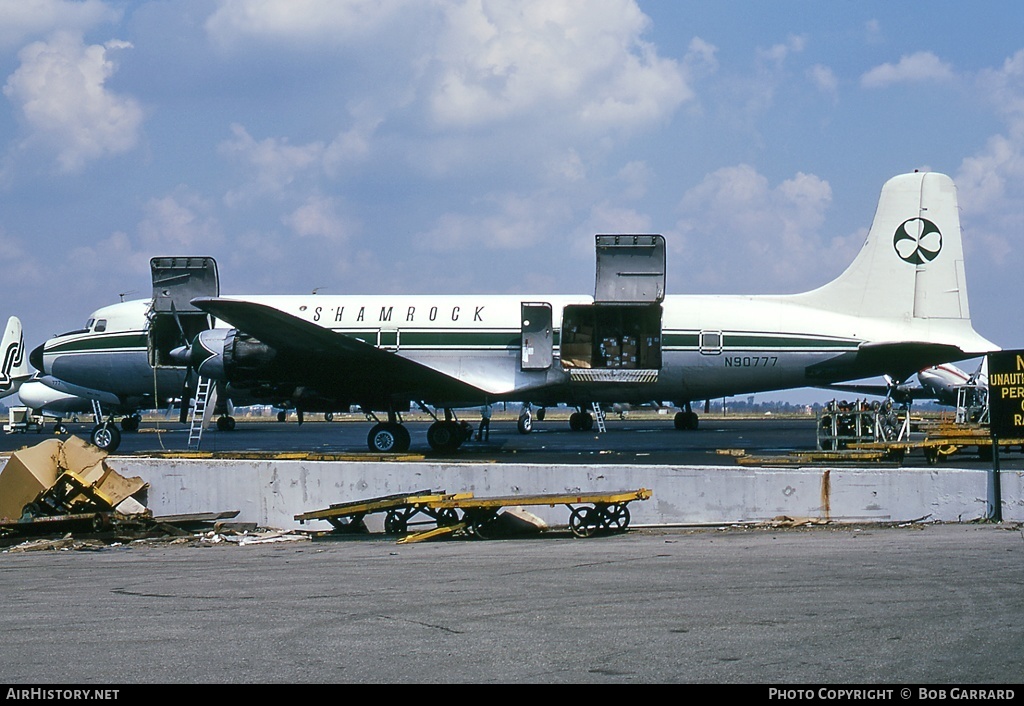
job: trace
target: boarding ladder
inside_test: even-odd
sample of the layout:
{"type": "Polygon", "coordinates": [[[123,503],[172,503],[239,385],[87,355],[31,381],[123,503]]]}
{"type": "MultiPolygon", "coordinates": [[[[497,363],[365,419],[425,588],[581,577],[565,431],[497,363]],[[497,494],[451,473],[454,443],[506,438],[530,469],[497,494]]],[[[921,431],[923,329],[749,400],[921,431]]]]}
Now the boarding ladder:
{"type": "Polygon", "coordinates": [[[191,417],[188,445],[188,450],[199,450],[203,429],[208,421],[206,411],[211,401],[212,380],[208,378],[200,377],[197,383],[191,417]]]}
{"type": "Polygon", "coordinates": [[[605,414],[599,403],[596,401],[592,403],[592,407],[594,414],[595,421],[596,421],[599,433],[606,433],[605,414]]]}

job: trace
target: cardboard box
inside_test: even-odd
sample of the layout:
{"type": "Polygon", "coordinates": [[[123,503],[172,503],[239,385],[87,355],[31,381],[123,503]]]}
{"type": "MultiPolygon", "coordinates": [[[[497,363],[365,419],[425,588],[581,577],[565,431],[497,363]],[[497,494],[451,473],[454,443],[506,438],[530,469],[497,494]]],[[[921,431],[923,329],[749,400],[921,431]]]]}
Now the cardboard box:
{"type": "Polygon", "coordinates": [[[561,345],[560,354],[563,366],[569,368],[590,368],[592,363],[592,344],[588,343],[566,343],[561,345]]]}
{"type": "MultiPolygon", "coordinates": [[[[0,473],[0,517],[12,521],[21,520],[25,506],[33,502],[56,485],[65,486],[62,478],[67,479],[69,474],[74,475],[75,489],[87,486],[97,490],[99,495],[108,500],[112,509],[148,485],[139,477],[127,478],[110,468],[105,461],[107,453],[72,435],[66,440],[48,439],[35,446],[14,452],[0,473]]],[[[68,497],[68,504],[73,507],[88,500],[83,494],[68,497]]]]}
{"type": "Polygon", "coordinates": [[[58,439],[47,439],[39,444],[13,453],[0,473],[0,518],[9,521],[18,521],[22,516],[24,507],[35,500],[41,493],[52,486],[60,473],[58,469],[58,458],[61,450],[62,442],[58,439]]]}

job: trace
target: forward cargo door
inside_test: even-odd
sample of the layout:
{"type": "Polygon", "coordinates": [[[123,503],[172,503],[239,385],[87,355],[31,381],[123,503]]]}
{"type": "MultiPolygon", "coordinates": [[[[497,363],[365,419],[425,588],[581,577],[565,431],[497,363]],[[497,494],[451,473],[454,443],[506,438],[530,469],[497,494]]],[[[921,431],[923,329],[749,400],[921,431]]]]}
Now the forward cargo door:
{"type": "Polygon", "coordinates": [[[219,276],[215,260],[210,257],[156,257],[151,259],[151,271],[153,287],[153,297],[149,318],[149,350],[150,364],[155,367],[179,367],[172,362],[169,356],[170,351],[179,346],[190,344],[199,332],[211,328],[212,320],[208,314],[192,306],[191,300],[197,297],[219,297],[219,276]]]}
{"type": "Polygon", "coordinates": [[[521,307],[521,369],[525,371],[534,370],[545,370],[551,367],[553,358],[552,306],[548,303],[522,302],[521,307]]]}

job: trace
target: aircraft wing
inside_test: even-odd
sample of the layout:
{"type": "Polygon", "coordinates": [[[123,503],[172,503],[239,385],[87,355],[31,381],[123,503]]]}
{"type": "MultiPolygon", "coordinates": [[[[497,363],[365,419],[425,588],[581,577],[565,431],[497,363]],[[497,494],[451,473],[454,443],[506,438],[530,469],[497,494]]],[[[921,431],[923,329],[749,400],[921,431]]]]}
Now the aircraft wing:
{"type": "Polygon", "coordinates": [[[486,392],[437,370],[396,354],[299,318],[278,309],[259,303],[223,298],[197,298],[190,301],[193,305],[281,352],[289,358],[298,380],[304,374],[317,376],[321,385],[326,378],[329,386],[339,390],[339,396],[381,393],[404,397],[408,400],[439,398],[470,401],[475,404],[486,392]],[[333,371],[333,376],[318,371],[333,371]]]}
{"type": "Polygon", "coordinates": [[[863,343],[855,352],[845,353],[830,360],[807,367],[806,372],[809,379],[834,378],[841,374],[848,380],[860,377],[873,377],[881,369],[896,380],[903,381],[908,379],[919,370],[932,365],[974,357],[966,354],[956,346],[926,342],[863,343]]]}
{"type": "Polygon", "coordinates": [[[819,387],[819,389],[832,390],[853,393],[853,394],[883,397],[890,397],[897,402],[905,402],[916,400],[935,399],[935,393],[923,387],[917,386],[912,387],[902,386],[897,387],[880,384],[837,383],[819,387]]]}

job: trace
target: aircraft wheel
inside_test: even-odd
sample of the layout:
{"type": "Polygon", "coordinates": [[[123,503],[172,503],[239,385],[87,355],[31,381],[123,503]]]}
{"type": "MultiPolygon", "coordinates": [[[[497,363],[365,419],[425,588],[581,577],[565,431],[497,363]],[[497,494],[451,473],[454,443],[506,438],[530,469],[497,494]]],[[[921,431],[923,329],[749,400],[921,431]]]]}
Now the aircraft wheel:
{"type": "Polygon", "coordinates": [[[696,430],[699,425],[699,418],[697,414],[693,412],[677,412],[674,418],[674,425],[677,430],[696,430]]]}
{"type": "Polygon", "coordinates": [[[125,432],[133,432],[138,430],[140,423],[140,419],[137,415],[125,416],[121,421],[121,429],[125,432]]]}
{"type": "Polygon", "coordinates": [[[379,423],[370,430],[368,437],[368,446],[371,451],[383,453],[402,453],[408,450],[411,442],[408,431],[402,425],[395,423],[379,423]]]}
{"type": "Polygon", "coordinates": [[[532,430],[532,416],[527,414],[520,416],[517,423],[517,427],[520,434],[529,434],[532,430]]]}
{"type": "Polygon", "coordinates": [[[594,420],[593,416],[589,413],[583,412],[580,419],[581,421],[581,429],[584,431],[588,431],[592,429],[594,425],[594,420]]]}
{"type": "Polygon", "coordinates": [[[56,435],[60,435],[68,433],[67,427],[61,423],[57,422],[53,427],[53,433],[56,435]]]}
{"type": "Polygon", "coordinates": [[[448,421],[437,421],[430,425],[427,432],[427,437],[428,443],[433,450],[447,453],[455,450],[462,444],[464,432],[457,423],[448,421]]]}
{"type": "Polygon", "coordinates": [[[542,407],[538,409],[536,414],[537,416],[538,421],[544,421],[546,412],[544,407],[542,407]]]}
{"type": "Polygon", "coordinates": [[[579,416],[580,412],[573,412],[569,418],[569,426],[572,431],[581,431],[581,426],[579,416]]]}
{"type": "Polygon", "coordinates": [[[277,421],[280,422],[285,422],[286,420],[286,412],[282,410],[278,412],[277,417],[277,421]]]}
{"type": "Polygon", "coordinates": [[[329,412],[325,413],[325,421],[330,422],[332,422],[334,418],[334,414],[332,412],[329,412]]]}
{"type": "Polygon", "coordinates": [[[91,434],[91,441],[96,447],[109,453],[113,453],[118,447],[121,440],[121,433],[113,423],[103,423],[95,427],[91,434]]]}
{"type": "Polygon", "coordinates": [[[217,425],[218,430],[223,431],[230,431],[234,430],[236,423],[233,417],[225,415],[218,418],[217,425]]]}

